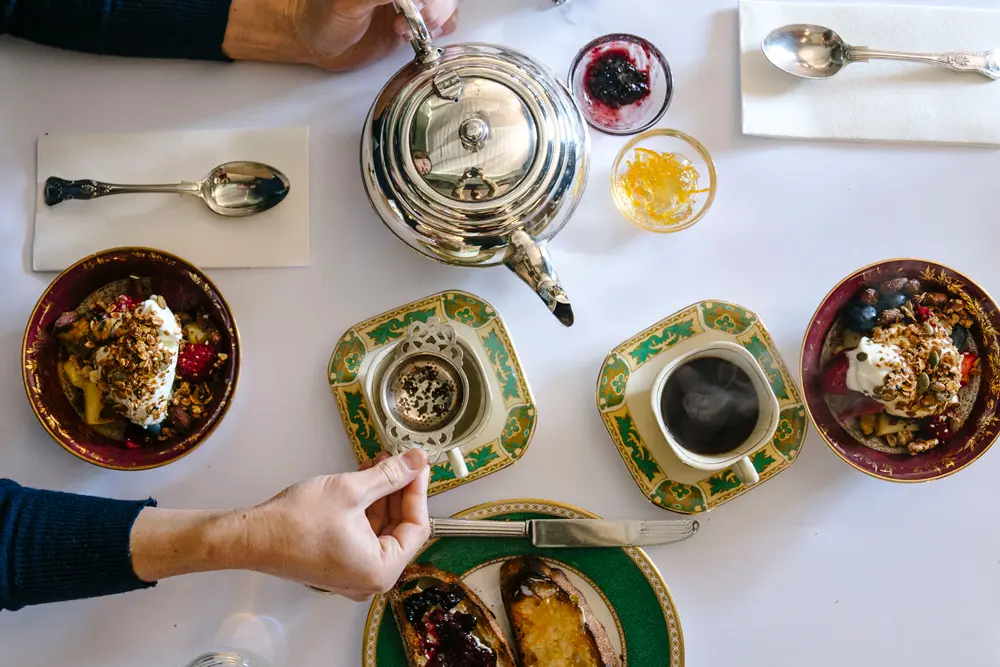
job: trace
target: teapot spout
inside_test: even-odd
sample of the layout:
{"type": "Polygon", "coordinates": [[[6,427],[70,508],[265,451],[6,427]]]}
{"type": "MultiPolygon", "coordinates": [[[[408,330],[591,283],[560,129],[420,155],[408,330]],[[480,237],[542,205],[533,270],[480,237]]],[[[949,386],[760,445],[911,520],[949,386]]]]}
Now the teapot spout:
{"type": "Polygon", "coordinates": [[[552,266],[547,248],[544,242],[540,243],[521,229],[512,234],[507,254],[504,263],[535,291],[559,321],[565,326],[570,327],[574,321],[573,311],[568,298],[560,283],[552,266]]]}

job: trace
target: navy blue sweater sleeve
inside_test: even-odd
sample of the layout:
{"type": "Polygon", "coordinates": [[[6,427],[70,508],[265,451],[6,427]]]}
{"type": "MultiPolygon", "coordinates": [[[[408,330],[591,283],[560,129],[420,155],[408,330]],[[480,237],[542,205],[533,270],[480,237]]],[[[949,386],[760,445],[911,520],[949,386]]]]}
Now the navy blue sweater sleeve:
{"type": "Polygon", "coordinates": [[[0,609],[14,610],[29,605],[114,594],[156,585],[137,579],[132,567],[130,549],[130,532],[135,519],[144,507],[155,506],[155,500],[125,501],[25,488],[9,480],[0,479],[0,609]]]}
{"type": "Polygon", "coordinates": [[[152,58],[182,58],[212,60],[228,60],[222,49],[231,0],[0,0],[0,32],[46,45],[91,53],[152,58]]]}

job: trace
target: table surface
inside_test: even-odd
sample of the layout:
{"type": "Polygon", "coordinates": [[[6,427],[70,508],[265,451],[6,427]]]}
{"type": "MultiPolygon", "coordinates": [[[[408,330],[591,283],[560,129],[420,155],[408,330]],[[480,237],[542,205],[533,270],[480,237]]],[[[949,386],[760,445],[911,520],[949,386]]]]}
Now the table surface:
{"type": "MultiPolygon", "coordinates": [[[[594,134],[591,183],[574,218],[552,245],[553,260],[573,299],[578,324],[565,331],[510,271],[467,271],[430,262],[397,243],[372,213],[362,189],[356,154],[365,112],[382,84],[409,56],[404,52],[362,71],[335,77],[304,68],[265,65],[132,61],[64,53],[6,39],[0,42],[0,437],[0,473],[32,486],[121,497],[155,496],[165,508],[228,507],[258,502],[303,477],[353,468],[354,461],[324,375],[332,346],[347,327],[384,310],[444,289],[462,288],[492,301],[509,325],[540,408],[536,438],[523,460],[501,472],[431,499],[432,515],[443,516],[486,501],[519,497],[551,498],[615,518],[671,519],[639,494],[593,407],[595,379],[607,350],[666,315],[702,298],[722,298],[751,307],[764,319],[790,367],[797,365],[802,334],[820,298],[844,275],[869,262],[896,256],[926,257],[954,266],[998,294],[997,151],[974,148],[845,144],[757,139],[740,135],[736,8],[733,0],[663,3],[646,0],[573,0],[557,9],[547,0],[467,0],[456,40],[510,44],[562,73],[582,43],[609,31],[636,32],[656,43],[672,63],[676,96],[661,125],[681,129],[704,141],[716,159],[721,187],[711,213],[695,227],[677,235],[651,235],[631,227],[613,207],[608,186],[609,166],[623,139],[594,134]],[[25,320],[52,275],[30,272],[36,137],[48,133],[249,127],[307,123],[311,131],[312,266],[300,269],[211,272],[235,312],[242,334],[245,366],[232,409],[211,440],[190,456],[161,470],[127,473],[106,471],[76,460],[51,441],[33,416],[22,389],[19,354],[25,320]]],[[[812,430],[795,465],[772,481],[702,517],[702,531],[689,542],[647,549],[673,591],[683,628],[688,666],[724,665],[739,657],[744,665],[983,665],[1000,663],[1000,531],[994,527],[998,450],[955,476],[929,484],[894,485],[868,477],[841,463],[812,430]]],[[[227,572],[168,579],[152,590],[109,598],[38,607],[0,616],[0,664],[22,666],[131,667],[138,665],[179,666],[213,643],[236,637],[281,664],[311,667],[358,664],[367,606],[310,592],[302,586],[251,573],[227,572]]]]}

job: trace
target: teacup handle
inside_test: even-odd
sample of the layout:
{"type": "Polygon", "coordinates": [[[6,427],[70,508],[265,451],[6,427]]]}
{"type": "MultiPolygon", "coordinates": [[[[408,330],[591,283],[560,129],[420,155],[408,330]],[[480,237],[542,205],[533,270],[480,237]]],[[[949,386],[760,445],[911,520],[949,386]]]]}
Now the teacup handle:
{"type": "Polygon", "coordinates": [[[759,482],[759,476],[753,464],[747,455],[736,462],[732,467],[735,474],[742,484],[749,486],[759,482]]]}

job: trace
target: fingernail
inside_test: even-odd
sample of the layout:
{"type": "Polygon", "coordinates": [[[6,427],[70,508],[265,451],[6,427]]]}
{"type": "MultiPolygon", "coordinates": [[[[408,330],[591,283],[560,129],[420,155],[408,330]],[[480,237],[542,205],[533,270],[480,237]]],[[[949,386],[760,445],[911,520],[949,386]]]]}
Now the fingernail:
{"type": "Polygon", "coordinates": [[[402,460],[410,470],[420,470],[427,464],[428,458],[426,452],[418,448],[408,450],[402,457],[402,460]]]}

